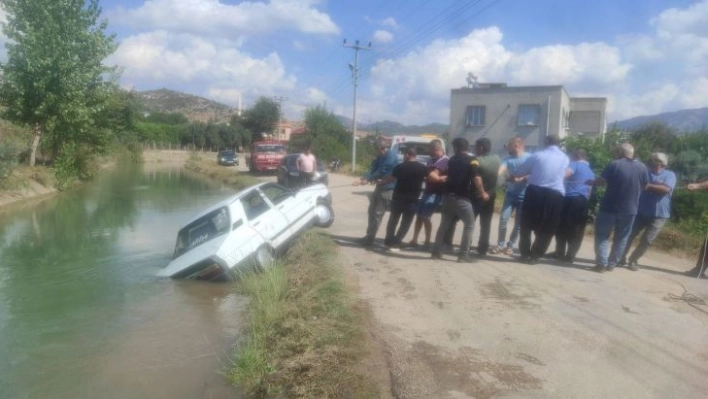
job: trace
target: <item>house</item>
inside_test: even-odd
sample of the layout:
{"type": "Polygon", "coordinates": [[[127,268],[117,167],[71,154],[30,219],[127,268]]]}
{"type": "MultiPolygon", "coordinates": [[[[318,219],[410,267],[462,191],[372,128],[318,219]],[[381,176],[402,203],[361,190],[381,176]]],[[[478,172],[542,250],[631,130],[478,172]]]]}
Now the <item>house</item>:
{"type": "Polygon", "coordinates": [[[528,152],[543,148],[545,135],[556,134],[562,138],[571,135],[581,135],[585,137],[604,137],[606,126],[605,117],[607,98],[590,98],[570,97],[563,86],[530,86],[510,87],[503,83],[476,83],[470,87],[451,90],[450,113],[450,139],[463,135],[472,143],[479,138],[488,137],[492,144],[492,152],[502,155],[506,154],[504,147],[508,140],[514,137],[523,137],[528,152]]]}

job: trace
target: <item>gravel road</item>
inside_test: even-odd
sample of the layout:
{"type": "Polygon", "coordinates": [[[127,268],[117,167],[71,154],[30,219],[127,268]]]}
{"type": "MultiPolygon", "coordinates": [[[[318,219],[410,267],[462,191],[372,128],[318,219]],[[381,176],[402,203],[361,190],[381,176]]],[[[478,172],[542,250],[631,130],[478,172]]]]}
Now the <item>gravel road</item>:
{"type": "MultiPolygon", "coordinates": [[[[519,263],[509,256],[489,256],[474,264],[458,264],[451,253],[442,261],[431,261],[429,253],[410,250],[387,252],[380,246],[367,250],[353,243],[365,232],[368,187],[353,187],[351,177],[332,173],[330,180],[337,220],[328,231],[339,244],[343,263],[349,268],[358,287],[358,298],[370,307],[376,326],[376,338],[385,349],[390,375],[392,396],[402,398],[541,397],[548,398],[708,398],[708,307],[669,299],[671,294],[680,296],[686,291],[708,301],[708,282],[686,277],[679,273],[692,267],[692,261],[650,250],[642,261],[646,266],[636,273],[623,268],[602,275],[589,270],[593,265],[592,237],[587,237],[579,255],[581,262],[567,267],[549,260],[533,266],[519,263]]],[[[381,243],[386,222],[385,218],[376,242],[381,243]]],[[[496,218],[493,223],[492,242],[496,242],[496,218]]],[[[434,219],[434,232],[438,224],[437,214],[434,219]]]]}

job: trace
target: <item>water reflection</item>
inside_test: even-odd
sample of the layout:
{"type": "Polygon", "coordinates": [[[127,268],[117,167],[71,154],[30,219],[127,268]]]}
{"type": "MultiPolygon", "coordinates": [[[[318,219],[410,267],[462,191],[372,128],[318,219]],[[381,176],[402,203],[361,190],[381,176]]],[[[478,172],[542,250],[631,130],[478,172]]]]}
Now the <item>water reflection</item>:
{"type": "Polygon", "coordinates": [[[229,194],[228,190],[217,187],[177,169],[143,172],[139,165],[131,165],[104,176],[99,180],[72,193],[66,193],[27,209],[0,214],[0,360],[0,397],[31,397],[56,396],[91,397],[94,389],[99,391],[107,386],[122,386],[134,370],[171,370],[164,364],[172,364],[174,368],[188,370],[190,365],[170,357],[170,348],[188,348],[201,345],[185,345],[183,333],[203,335],[202,342],[227,342],[235,335],[238,306],[221,306],[224,302],[241,303],[228,286],[189,285],[154,279],[154,273],[168,262],[178,227],[194,214],[229,194]],[[163,362],[161,367],[144,367],[152,361],[163,362]],[[181,326],[181,334],[175,334],[175,326],[181,326]]]}

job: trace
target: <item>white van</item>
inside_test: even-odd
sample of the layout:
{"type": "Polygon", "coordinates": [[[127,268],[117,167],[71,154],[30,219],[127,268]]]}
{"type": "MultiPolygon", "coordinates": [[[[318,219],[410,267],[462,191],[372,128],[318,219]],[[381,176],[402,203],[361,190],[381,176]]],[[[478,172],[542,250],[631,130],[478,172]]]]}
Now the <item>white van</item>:
{"type": "Polygon", "coordinates": [[[391,143],[391,150],[395,152],[398,156],[399,161],[403,162],[407,150],[412,147],[415,148],[417,156],[417,161],[426,164],[430,158],[428,146],[433,139],[438,139],[442,141],[443,148],[445,148],[445,144],[443,140],[438,137],[434,136],[393,135],[391,143]]]}

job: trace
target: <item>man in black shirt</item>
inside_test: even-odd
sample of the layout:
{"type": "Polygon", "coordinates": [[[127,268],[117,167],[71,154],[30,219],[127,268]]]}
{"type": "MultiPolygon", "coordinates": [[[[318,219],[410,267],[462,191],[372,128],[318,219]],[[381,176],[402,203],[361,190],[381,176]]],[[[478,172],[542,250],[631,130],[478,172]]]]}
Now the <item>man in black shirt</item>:
{"type": "Polygon", "coordinates": [[[423,182],[428,174],[428,168],[424,165],[416,161],[417,155],[414,148],[409,148],[406,153],[404,162],[394,167],[391,177],[396,181],[393,192],[389,220],[387,225],[386,236],[384,243],[390,249],[394,250],[400,248],[403,239],[409,230],[415,214],[417,202],[422,191],[423,182]],[[401,218],[401,225],[396,233],[396,228],[399,222],[401,218]]]}
{"type": "Polygon", "coordinates": [[[474,226],[474,214],[471,200],[473,181],[478,174],[479,163],[476,158],[468,154],[469,143],[465,138],[459,137],[451,142],[455,153],[449,160],[447,179],[443,196],[441,212],[441,223],[436,233],[436,237],[431,256],[434,259],[442,259],[441,251],[445,235],[457,217],[463,224],[463,230],[458,258],[458,262],[474,262],[469,254],[469,250],[474,226]]]}

